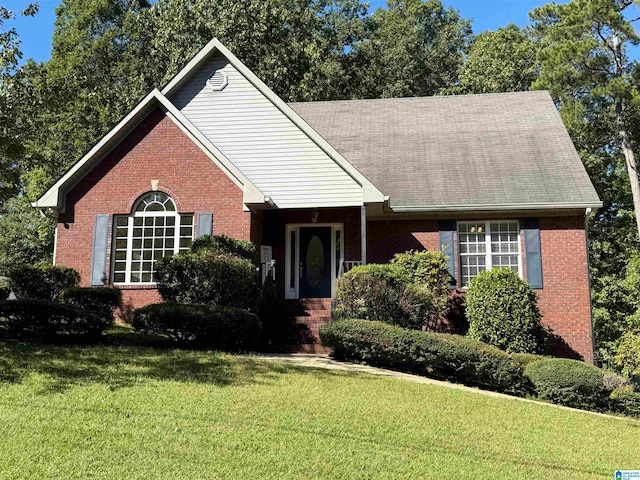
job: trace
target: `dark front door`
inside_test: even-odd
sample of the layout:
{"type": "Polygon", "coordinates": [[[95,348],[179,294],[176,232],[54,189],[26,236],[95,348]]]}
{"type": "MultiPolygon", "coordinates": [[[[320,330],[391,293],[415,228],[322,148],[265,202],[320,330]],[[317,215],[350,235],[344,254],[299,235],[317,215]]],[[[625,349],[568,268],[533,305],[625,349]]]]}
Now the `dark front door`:
{"type": "Polygon", "coordinates": [[[300,272],[299,293],[300,298],[331,298],[331,267],[332,263],[331,252],[331,227],[300,227],[300,264],[301,268],[300,272]]]}

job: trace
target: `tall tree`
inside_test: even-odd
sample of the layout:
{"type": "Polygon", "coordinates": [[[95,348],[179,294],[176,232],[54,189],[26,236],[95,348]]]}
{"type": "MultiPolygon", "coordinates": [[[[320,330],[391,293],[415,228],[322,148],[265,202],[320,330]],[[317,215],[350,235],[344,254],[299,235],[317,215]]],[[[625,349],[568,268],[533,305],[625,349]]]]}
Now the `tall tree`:
{"type": "Polygon", "coordinates": [[[626,263],[640,235],[640,188],[636,171],[635,150],[640,139],[640,117],[637,105],[640,98],[637,88],[637,64],[628,58],[627,49],[639,42],[628,13],[634,2],[630,0],[575,0],[566,4],[551,4],[535,9],[530,15],[534,22],[532,33],[538,44],[540,76],[532,87],[549,89],[557,103],[564,121],[604,205],[590,221],[590,254],[592,273],[592,289],[596,346],[611,353],[626,325],[626,318],[633,311],[623,282],[626,263]]]}
{"type": "Polygon", "coordinates": [[[456,83],[459,69],[462,64],[464,52],[471,38],[471,22],[461,18],[459,12],[452,8],[445,8],[440,0],[389,0],[387,9],[378,9],[372,16],[368,38],[358,43],[353,56],[349,59],[351,64],[351,82],[349,96],[353,98],[372,98],[434,95],[456,83]]]}
{"type": "MultiPolygon", "coordinates": [[[[5,28],[6,22],[14,18],[14,13],[3,6],[0,6],[0,212],[4,202],[9,198],[19,193],[20,187],[20,158],[25,150],[21,141],[21,133],[16,110],[18,104],[15,97],[15,70],[22,56],[18,34],[15,28],[5,28]]],[[[21,14],[31,16],[37,13],[38,8],[37,4],[30,4],[21,14]]]]}
{"type": "Polygon", "coordinates": [[[634,4],[634,0],[575,0],[566,4],[551,4],[536,8],[531,14],[534,25],[534,33],[539,43],[540,76],[533,88],[548,88],[561,104],[577,102],[590,103],[597,97],[599,109],[612,115],[617,135],[613,148],[624,156],[633,202],[638,236],[640,240],[640,191],[633,143],[629,129],[630,123],[628,116],[632,104],[640,101],[640,97],[634,77],[636,63],[631,61],[627,54],[628,47],[639,43],[640,39],[636,33],[631,20],[625,17],[625,11],[634,4]]]}
{"type": "Polygon", "coordinates": [[[465,61],[460,70],[459,77],[459,83],[447,92],[454,94],[471,94],[522,91],[529,90],[532,83],[536,80],[538,73],[536,62],[536,45],[526,32],[514,24],[510,24],[505,27],[492,31],[487,31],[476,36],[469,48],[465,61]]]}

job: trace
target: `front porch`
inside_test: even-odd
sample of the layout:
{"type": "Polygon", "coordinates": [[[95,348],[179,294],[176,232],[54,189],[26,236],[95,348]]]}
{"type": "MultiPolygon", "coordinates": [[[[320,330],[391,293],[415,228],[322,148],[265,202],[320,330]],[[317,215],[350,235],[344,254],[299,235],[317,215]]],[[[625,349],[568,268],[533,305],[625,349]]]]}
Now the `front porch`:
{"type": "Polygon", "coordinates": [[[270,323],[265,327],[272,331],[271,345],[274,351],[288,351],[312,353],[324,353],[318,333],[321,326],[332,320],[335,303],[337,279],[355,266],[366,264],[366,212],[364,207],[303,210],[262,211],[259,217],[261,238],[253,241],[261,246],[261,254],[264,301],[271,304],[266,307],[274,310],[270,323]]]}

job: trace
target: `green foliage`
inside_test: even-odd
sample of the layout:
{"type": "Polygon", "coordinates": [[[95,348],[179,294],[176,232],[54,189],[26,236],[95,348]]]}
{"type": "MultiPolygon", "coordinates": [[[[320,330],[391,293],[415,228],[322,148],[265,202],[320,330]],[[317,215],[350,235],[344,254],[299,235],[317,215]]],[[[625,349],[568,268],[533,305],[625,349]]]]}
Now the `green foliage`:
{"type": "Polygon", "coordinates": [[[541,353],[544,349],[544,332],[541,322],[541,316],[538,308],[536,295],[532,288],[511,269],[494,269],[489,271],[483,271],[471,281],[467,294],[466,303],[466,312],[470,325],[468,335],[472,338],[491,344],[508,352],[531,353],[541,353]]]}
{"type": "Polygon", "coordinates": [[[537,395],[542,399],[566,406],[596,410],[602,409],[604,404],[603,387],[603,372],[596,367],[576,360],[554,358],[531,363],[525,368],[525,375],[534,385],[537,395]]]}
{"type": "Polygon", "coordinates": [[[609,399],[609,406],[612,411],[630,417],[640,417],[640,392],[633,392],[622,389],[611,392],[609,399]]]}
{"type": "Polygon", "coordinates": [[[0,301],[0,321],[6,329],[9,338],[48,340],[63,336],[85,337],[94,338],[98,336],[112,324],[112,317],[108,317],[70,305],[66,305],[48,300],[36,299],[17,299],[17,300],[0,301]]]}
{"type": "Polygon", "coordinates": [[[116,288],[92,287],[85,288],[79,287],[74,287],[64,291],[61,297],[63,303],[87,310],[99,313],[112,318],[115,309],[121,306],[122,302],[122,292],[116,288]]]}
{"type": "Polygon", "coordinates": [[[370,32],[368,37],[355,45],[348,65],[353,73],[347,90],[352,98],[383,98],[433,95],[454,84],[463,61],[463,53],[471,37],[471,21],[461,18],[459,12],[451,7],[445,8],[441,0],[388,0],[386,9],[378,9],[370,18],[370,32]]]}
{"type": "Polygon", "coordinates": [[[625,375],[629,376],[640,375],[640,333],[632,332],[626,332],[621,338],[620,343],[613,361],[614,366],[625,375]]]}
{"type": "Polygon", "coordinates": [[[0,301],[5,300],[10,296],[11,290],[9,283],[7,280],[0,280],[0,301]]]}
{"type": "Polygon", "coordinates": [[[80,275],[78,271],[72,268],[60,266],[43,265],[41,266],[25,266],[19,267],[11,271],[9,275],[10,286],[15,295],[19,299],[39,299],[53,301],[57,301],[65,290],[75,287],[80,283],[80,275]]]}
{"type": "Polygon", "coordinates": [[[417,286],[411,283],[410,278],[406,270],[398,265],[378,264],[371,264],[364,266],[357,266],[338,279],[337,292],[338,305],[336,311],[336,315],[341,318],[355,318],[369,320],[377,320],[407,328],[419,329],[434,322],[443,306],[442,298],[437,298],[428,288],[417,286]]]}
{"type": "Polygon", "coordinates": [[[466,60],[460,70],[458,84],[448,91],[454,94],[474,94],[525,91],[530,89],[531,85],[537,78],[536,55],[536,44],[524,31],[514,24],[510,24],[503,28],[499,28],[495,31],[487,31],[477,35],[469,47],[466,60]]]}
{"type": "Polygon", "coordinates": [[[398,266],[404,270],[409,277],[411,282],[420,287],[424,287],[433,293],[434,297],[440,298],[443,306],[449,293],[449,286],[451,281],[451,277],[448,271],[447,257],[441,251],[433,250],[416,251],[412,250],[402,253],[395,254],[390,263],[398,266]]]}
{"type": "Polygon", "coordinates": [[[191,305],[171,303],[164,303],[150,305],[134,311],[132,325],[135,329],[145,333],[165,335],[174,340],[210,349],[230,351],[243,351],[250,350],[256,345],[261,333],[261,325],[257,316],[245,310],[235,308],[206,305],[191,305]]]}
{"type": "Polygon", "coordinates": [[[528,353],[511,353],[510,355],[514,362],[524,368],[531,363],[546,359],[550,357],[540,355],[528,353]]]}
{"type": "Polygon", "coordinates": [[[232,255],[220,253],[206,249],[202,249],[196,252],[184,252],[172,257],[165,257],[156,263],[156,272],[155,276],[159,292],[165,301],[172,302],[194,304],[208,304],[244,308],[254,307],[256,288],[256,273],[255,268],[250,261],[232,255]]]}
{"type": "Polygon", "coordinates": [[[526,388],[521,369],[508,355],[494,347],[466,337],[405,329],[380,322],[359,320],[343,320],[324,325],[320,330],[320,335],[323,345],[331,347],[336,358],[359,362],[365,362],[371,365],[439,378],[498,391],[520,394],[524,393],[526,388]]]}
{"type": "Polygon", "coordinates": [[[53,221],[49,218],[41,216],[39,212],[30,205],[28,197],[9,199],[5,204],[0,206],[0,249],[0,273],[8,274],[11,270],[24,265],[31,265],[41,263],[51,263],[53,246],[53,221]]]}
{"type": "Polygon", "coordinates": [[[224,253],[236,256],[250,261],[256,266],[259,262],[259,255],[255,246],[250,242],[236,239],[223,235],[217,236],[203,235],[193,241],[189,249],[195,253],[204,250],[210,250],[220,253],[224,253]]]}

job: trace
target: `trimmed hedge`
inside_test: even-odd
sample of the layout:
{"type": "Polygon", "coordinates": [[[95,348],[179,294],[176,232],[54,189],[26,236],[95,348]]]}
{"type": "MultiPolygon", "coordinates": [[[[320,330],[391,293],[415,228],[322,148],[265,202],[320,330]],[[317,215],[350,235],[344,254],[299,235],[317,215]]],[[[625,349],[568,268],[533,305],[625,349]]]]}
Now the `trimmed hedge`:
{"type": "Polygon", "coordinates": [[[64,291],[61,297],[63,303],[105,315],[112,318],[115,309],[121,306],[122,300],[122,294],[120,290],[116,288],[92,287],[82,288],[84,287],[74,287],[64,291]]]}
{"type": "Polygon", "coordinates": [[[343,320],[324,325],[320,330],[320,336],[324,345],[332,348],[335,358],[358,362],[365,362],[371,365],[449,380],[497,391],[523,395],[527,390],[522,370],[508,355],[496,348],[475,340],[455,335],[409,330],[380,322],[363,320],[343,320]]]}
{"type": "Polygon", "coordinates": [[[640,392],[633,392],[622,390],[616,390],[611,393],[609,400],[609,404],[610,408],[613,412],[632,417],[640,417],[640,392]]]}
{"type": "Polygon", "coordinates": [[[226,307],[218,307],[210,305],[192,305],[172,303],[151,304],[133,312],[132,325],[135,329],[144,333],[165,335],[176,341],[201,347],[234,352],[250,350],[255,346],[260,336],[262,328],[257,316],[245,310],[226,307]]]}
{"type": "Polygon", "coordinates": [[[72,268],[57,266],[48,265],[44,266],[25,266],[19,267],[10,272],[9,277],[9,284],[17,299],[39,299],[53,301],[57,301],[63,292],[70,288],[76,287],[80,281],[80,275],[78,271],[72,268]]]}
{"type": "Polygon", "coordinates": [[[254,306],[256,290],[256,270],[250,261],[239,257],[206,249],[202,249],[196,252],[184,252],[172,257],[165,257],[157,262],[155,276],[159,292],[163,299],[168,302],[192,304],[209,304],[241,308],[249,308],[254,306]]]}
{"type": "Polygon", "coordinates": [[[519,365],[524,368],[531,363],[550,358],[550,357],[535,354],[523,353],[513,353],[509,356],[519,365]]]}
{"type": "Polygon", "coordinates": [[[33,338],[43,340],[66,335],[88,337],[97,337],[112,324],[112,319],[77,307],[47,300],[35,299],[18,299],[0,302],[0,321],[7,329],[7,333],[10,338],[33,338]]]}
{"type": "Polygon", "coordinates": [[[536,294],[531,287],[512,270],[507,268],[502,268],[482,272],[471,281],[466,295],[466,314],[470,324],[468,336],[497,347],[510,353],[543,353],[545,349],[545,331],[541,322],[541,315],[538,308],[536,294]]]}
{"type": "Polygon", "coordinates": [[[371,264],[364,266],[358,266],[349,271],[338,280],[337,292],[338,306],[335,314],[340,318],[356,318],[368,320],[376,320],[406,328],[419,329],[428,324],[432,317],[440,313],[440,308],[433,294],[426,288],[421,288],[411,283],[410,278],[405,269],[397,265],[381,264],[371,264]]]}
{"type": "Polygon", "coordinates": [[[532,383],[539,398],[561,405],[599,411],[604,409],[606,404],[606,397],[603,387],[603,372],[598,368],[580,361],[560,358],[551,358],[531,363],[525,369],[525,375],[532,383]]]}
{"type": "Polygon", "coordinates": [[[194,240],[190,247],[190,251],[195,252],[206,250],[215,251],[219,253],[225,253],[246,259],[257,266],[260,260],[258,252],[254,244],[250,242],[236,239],[222,235],[204,235],[194,240]]]}

